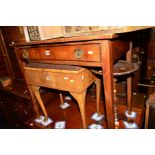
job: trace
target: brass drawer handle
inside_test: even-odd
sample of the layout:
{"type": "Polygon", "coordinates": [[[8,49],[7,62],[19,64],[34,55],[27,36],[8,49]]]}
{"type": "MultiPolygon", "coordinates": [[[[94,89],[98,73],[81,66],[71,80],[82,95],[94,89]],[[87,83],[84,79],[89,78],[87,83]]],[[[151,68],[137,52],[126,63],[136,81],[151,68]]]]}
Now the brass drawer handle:
{"type": "Polygon", "coordinates": [[[78,59],[82,57],[83,53],[83,51],[79,49],[76,49],[75,52],[75,58],[79,58],[78,59]]]}
{"type": "Polygon", "coordinates": [[[29,59],[29,52],[28,54],[27,50],[23,49],[23,55],[22,53],[23,58],[28,59],[29,59]]]}

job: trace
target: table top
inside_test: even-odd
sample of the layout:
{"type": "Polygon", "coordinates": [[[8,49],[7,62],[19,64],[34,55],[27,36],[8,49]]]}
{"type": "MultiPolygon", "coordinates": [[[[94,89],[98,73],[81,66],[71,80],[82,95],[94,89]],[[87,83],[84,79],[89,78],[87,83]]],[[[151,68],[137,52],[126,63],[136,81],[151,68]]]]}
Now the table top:
{"type": "Polygon", "coordinates": [[[47,44],[54,43],[61,43],[70,42],[83,41],[98,40],[104,40],[117,38],[118,36],[114,34],[105,34],[102,32],[95,32],[93,33],[86,33],[82,35],[81,34],[78,36],[67,37],[55,38],[47,40],[33,41],[28,42],[24,42],[16,43],[15,46],[20,46],[35,45],[47,44]]]}
{"type": "Polygon", "coordinates": [[[107,26],[108,27],[106,30],[90,32],[85,32],[81,33],[73,34],[73,36],[64,37],[48,39],[46,40],[33,41],[25,42],[16,43],[12,46],[20,46],[37,45],[55,43],[59,43],[72,42],[83,41],[100,40],[111,40],[119,37],[120,34],[130,32],[151,28],[151,26],[115,26],[113,27],[118,27],[116,28],[109,28],[112,27],[114,26],[107,26]]]}

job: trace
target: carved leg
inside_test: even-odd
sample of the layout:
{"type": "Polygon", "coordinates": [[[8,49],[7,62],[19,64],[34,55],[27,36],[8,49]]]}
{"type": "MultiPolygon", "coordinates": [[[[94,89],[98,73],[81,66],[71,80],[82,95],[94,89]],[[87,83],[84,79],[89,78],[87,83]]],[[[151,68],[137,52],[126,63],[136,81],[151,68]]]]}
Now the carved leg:
{"type": "Polygon", "coordinates": [[[43,102],[41,98],[40,93],[39,91],[40,87],[32,85],[31,86],[32,90],[35,95],[37,99],[39,104],[40,104],[42,110],[45,117],[45,122],[48,118],[47,113],[43,102]]]}
{"type": "Polygon", "coordinates": [[[60,100],[62,106],[64,103],[63,97],[61,92],[59,92],[60,100]]]}
{"type": "Polygon", "coordinates": [[[97,110],[98,116],[100,114],[99,109],[100,102],[100,98],[101,84],[101,80],[97,78],[96,78],[95,82],[96,86],[96,100],[97,110]]]}
{"type": "Polygon", "coordinates": [[[70,93],[77,101],[78,103],[78,107],[79,105],[81,115],[83,126],[86,130],[87,126],[86,124],[85,109],[85,104],[86,90],[82,93],[80,94],[75,93],[71,93],[70,91],[70,93]]]}

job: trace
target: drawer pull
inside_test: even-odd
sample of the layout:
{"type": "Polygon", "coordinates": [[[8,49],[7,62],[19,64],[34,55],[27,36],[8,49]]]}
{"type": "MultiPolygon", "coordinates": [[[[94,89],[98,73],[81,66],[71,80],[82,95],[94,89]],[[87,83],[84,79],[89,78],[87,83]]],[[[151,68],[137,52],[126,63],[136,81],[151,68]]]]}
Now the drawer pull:
{"type": "Polygon", "coordinates": [[[90,55],[93,55],[95,53],[92,51],[88,51],[89,56],[90,55]]]}
{"type": "Polygon", "coordinates": [[[45,54],[46,56],[51,55],[50,51],[46,50],[48,51],[45,51],[45,54]]]}
{"type": "Polygon", "coordinates": [[[51,80],[52,78],[48,76],[47,75],[46,80],[51,80]]]}
{"type": "Polygon", "coordinates": [[[23,58],[28,59],[29,57],[29,52],[28,54],[27,50],[23,49],[23,53],[22,54],[23,58]]]}
{"type": "Polygon", "coordinates": [[[82,57],[83,53],[83,51],[79,49],[76,49],[75,52],[75,58],[79,58],[78,59],[82,57]]]}
{"type": "Polygon", "coordinates": [[[84,76],[82,74],[82,80],[84,80],[84,76]]]}
{"type": "Polygon", "coordinates": [[[72,83],[76,82],[74,80],[70,80],[71,84],[72,83]]]}
{"type": "Polygon", "coordinates": [[[64,77],[65,80],[68,80],[68,77],[64,77]]]}

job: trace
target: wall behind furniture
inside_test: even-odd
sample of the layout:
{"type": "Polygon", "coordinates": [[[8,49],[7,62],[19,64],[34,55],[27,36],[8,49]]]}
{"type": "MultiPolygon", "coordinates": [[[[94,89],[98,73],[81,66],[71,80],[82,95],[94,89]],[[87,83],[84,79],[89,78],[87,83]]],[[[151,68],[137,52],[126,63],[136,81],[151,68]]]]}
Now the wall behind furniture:
{"type": "MultiPolygon", "coordinates": [[[[10,71],[12,75],[14,80],[22,80],[23,78],[22,74],[20,70],[16,56],[14,50],[13,46],[10,45],[13,45],[15,43],[25,41],[25,38],[24,33],[22,27],[16,26],[2,26],[4,27],[0,27],[2,36],[1,35],[3,42],[3,53],[5,53],[5,55],[8,55],[8,60],[10,64],[9,69],[10,67],[10,71]]],[[[2,53],[1,51],[0,53],[2,53]]]]}

